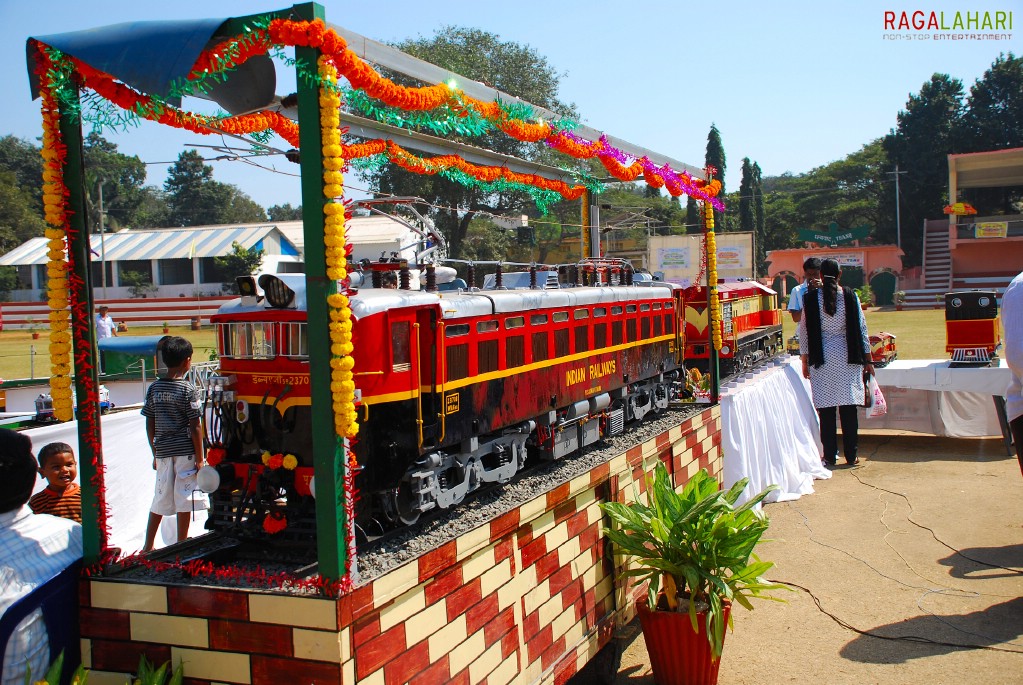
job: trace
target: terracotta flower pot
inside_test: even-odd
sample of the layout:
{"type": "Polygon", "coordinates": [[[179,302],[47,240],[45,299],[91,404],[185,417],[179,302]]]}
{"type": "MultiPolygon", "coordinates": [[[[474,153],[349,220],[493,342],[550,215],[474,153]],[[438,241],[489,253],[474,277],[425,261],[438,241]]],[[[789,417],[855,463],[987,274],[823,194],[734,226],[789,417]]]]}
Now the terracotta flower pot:
{"type": "MultiPolygon", "coordinates": [[[[694,631],[688,613],[655,610],[651,612],[645,597],[637,601],[637,608],[653,672],[654,680],[658,685],[713,685],[717,684],[720,659],[714,658],[706,630],[706,614],[697,612],[698,631],[694,631]]],[[[730,612],[730,603],[725,603],[723,616],[726,626],[730,612]]]]}

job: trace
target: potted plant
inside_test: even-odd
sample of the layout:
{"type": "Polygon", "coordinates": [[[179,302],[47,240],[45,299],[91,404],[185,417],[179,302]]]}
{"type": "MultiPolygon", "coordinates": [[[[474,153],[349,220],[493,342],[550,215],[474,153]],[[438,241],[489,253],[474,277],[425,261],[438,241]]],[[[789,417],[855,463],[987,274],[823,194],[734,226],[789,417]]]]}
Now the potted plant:
{"type": "Polygon", "coordinates": [[[162,332],[166,335],[169,331],[168,320],[167,322],[166,320],[162,322],[162,332]]]}
{"type": "Polygon", "coordinates": [[[862,310],[866,311],[869,306],[873,303],[873,293],[871,287],[867,284],[866,284],[855,290],[860,301],[862,310]]]}
{"type": "Polygon", "coordinates": [[[26,322],[32,339],[40,339],[40,333],[38,328],[36,325],[33,317],[29,316],[30,317],[26,317],[26,322]]]}
{"type": "Polygon", "coordinates": [[[936,300],[934,305],[934,309],[942,309],[944,305],[944,298],[945,300],[944,294],[938,293],[940,294],[936,294],[936,300]]]}
{"type": "Polygon", "coordinates": [[[191,319],[191,330],[201,330],[201,321],[199,316],[192,316],[191,319]]]}
{"type": "Polygon", "coordinates": [[[753,552],[768,526],[767,518],[755,508],[776,486],[771,486],[742,505],[734,506],[749,480],[744,478],[725,493],[704,468],[677,493],[663,464],[659,463],[647,483],[648,505],[641,502],[637,493],[633,502],[600,504],[611,520],[611,526],[603,532],[612,543],[615,556],[629,560],[622,574],[637,583],[648,582],[647,595],[636,603],[656,682],[662,685],[716,683],[726,624],[731,624],[730,612],[733,601],[752,610],[751,598],[777,599],[764,593],[785,587],[765,582],[761,576],[774,564],[760,560],[753,552]]]}
{"type": "Polygon", "coordinates": [[[893,296],[895,305],[897,311],[902,311],[906,300],[906,295],[905,291],[897,290],[893,296]]]}

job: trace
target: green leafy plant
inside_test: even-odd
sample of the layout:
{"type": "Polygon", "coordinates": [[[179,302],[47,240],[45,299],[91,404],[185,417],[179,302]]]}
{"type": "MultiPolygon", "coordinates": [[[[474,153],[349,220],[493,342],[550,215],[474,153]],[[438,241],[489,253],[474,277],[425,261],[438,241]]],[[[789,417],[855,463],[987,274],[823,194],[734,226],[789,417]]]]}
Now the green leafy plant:
{"type": "Polygon", "coordinates": [[[895,304],[900,305],[904,304],[906,300],[906,294],[904,290],[899,290],[894,292],[893,297],[895,304]]]}
{"type": "Polygon", "coordinates": [[[873,304],[873,291],[869,285],[863,285],[855,291],[862,305],[863,304],[873,304]]]}
{"type": "MultiPolygon", "coordinates": [[[[183,666],[181,661],[172,673],[168,673],[170,662],[166,662],[157,669],[142,655],[139,662],[138,672],[135,679],[127,682],[126,685],[182,685],[183,679],[183,666]]],[[[64,653],[62,651],[48,669],[44,679],[32,681],[30,668],[26,674],[25,681],[26,685],[38,685],[43,682],[47,685],[60,685],[64,658],[64,653]]],[[[72,675],[71,685],[87,685],[89,671],[80,664],[72,675]]]]}
{"type": "Polygon", "coordinates": [[[153,284],[151,278],[147,275],[141,272],[129,271],[125,271],[120,274],[120,283],[128,288],[132,298],[143,298],[158,291],[158,287],[153,284]]]}
{"type": "Polygon", "coordinates": [[[752,610],[751,598],[779,600],[764,593],[787,587],[765,582],[762,576],[774,563],[759,560],[753,550],[769,526],[766,517],[754,508],[777,486],[770,486],[739,507],[734,505],[749,481],[744,478],[725,492],[704,468],[694,475],[678,494],[673,487],[666,468],[660,462],[648,482],[649,505],[643,504],[634,489],[634,501],[628,504],[612,502],[599,505],[609,515],[612,525],[603,532],[613,544],[614,554],[630,561],[622,575],[640,583],[648,580],[648,599],[651,609],[657,606],[658,593],[662,592],[669,611],[688,611],[693,627],[697,631],[697,611],[706,611],[707,635],[715,657],[720,657],[724,638],[724,603],[729,600],[752,610]],[[687,606],[679,598],[689,600],[687,606]]]}

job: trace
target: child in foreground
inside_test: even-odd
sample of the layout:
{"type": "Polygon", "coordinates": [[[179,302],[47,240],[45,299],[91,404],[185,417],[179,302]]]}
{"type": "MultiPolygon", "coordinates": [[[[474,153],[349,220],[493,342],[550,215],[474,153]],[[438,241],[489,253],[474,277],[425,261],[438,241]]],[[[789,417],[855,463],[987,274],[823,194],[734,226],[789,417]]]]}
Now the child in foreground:
{"type": "Polygon", "coordinates": [[[65,443],[57,442],[45,445],[39,453],[38,459],[39,465],[38,472],[48,483],[46,488],[32,496],[28,505],[35,514],[43,513],[61,517],[81,523],[81,489],[74,481],[77,474],[76,460],[71,446],[65,443]]]}

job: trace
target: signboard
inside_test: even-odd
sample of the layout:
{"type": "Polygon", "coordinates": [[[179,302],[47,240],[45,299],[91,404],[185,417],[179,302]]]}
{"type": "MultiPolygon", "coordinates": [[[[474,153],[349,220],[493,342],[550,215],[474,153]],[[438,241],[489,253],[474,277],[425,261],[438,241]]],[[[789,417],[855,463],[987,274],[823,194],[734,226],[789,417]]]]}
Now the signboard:
{"type": "Polygon", "coordinates": [[[978,222],[974,224],[975,230],[975,238],[1006,238],[1008,230],[1008,222],[978,222]]]}
{"type": "MultiPolygon", "coordinates": [[[[704,236],[695,234],[680,236],[650,236],[648,243],[648,255],[647,262],[656,278],[687,287],[694,284],[700,273],[704,236]]],[[[718,273],[720,278],[753,278],[753,233],[721,233],[716,233],[718,273]]]]}
{"type": "Polygon", "coordinates": [[[801,241],[834,247],[838,245],[849,244],[855,241],[864,239],[869,236],[871,229],[870,225],[865,225],[847,229],[840,229],[837,223],[831,222],[826,229],[798,229],[798,234],[801,241]]]}
{"type": "Polygon", "coordinates": [[[657,259],[653,262],[656,270],[661,271],[668,269],[688,269],[690,264],[690,247],[674,247],[672,248],[661,248],[657,250],[657,259]]]}
{"type": "Polygon", "coordinates": [[[802,256],[804,261],[811,257],[817,257],[823,260],[828,258],[836,260],[841,267],[858,267],[862,268],[864,265],[864,252],[845,252],[843,253],[824,253],[820,254],[806,253],[802,256]]]}

